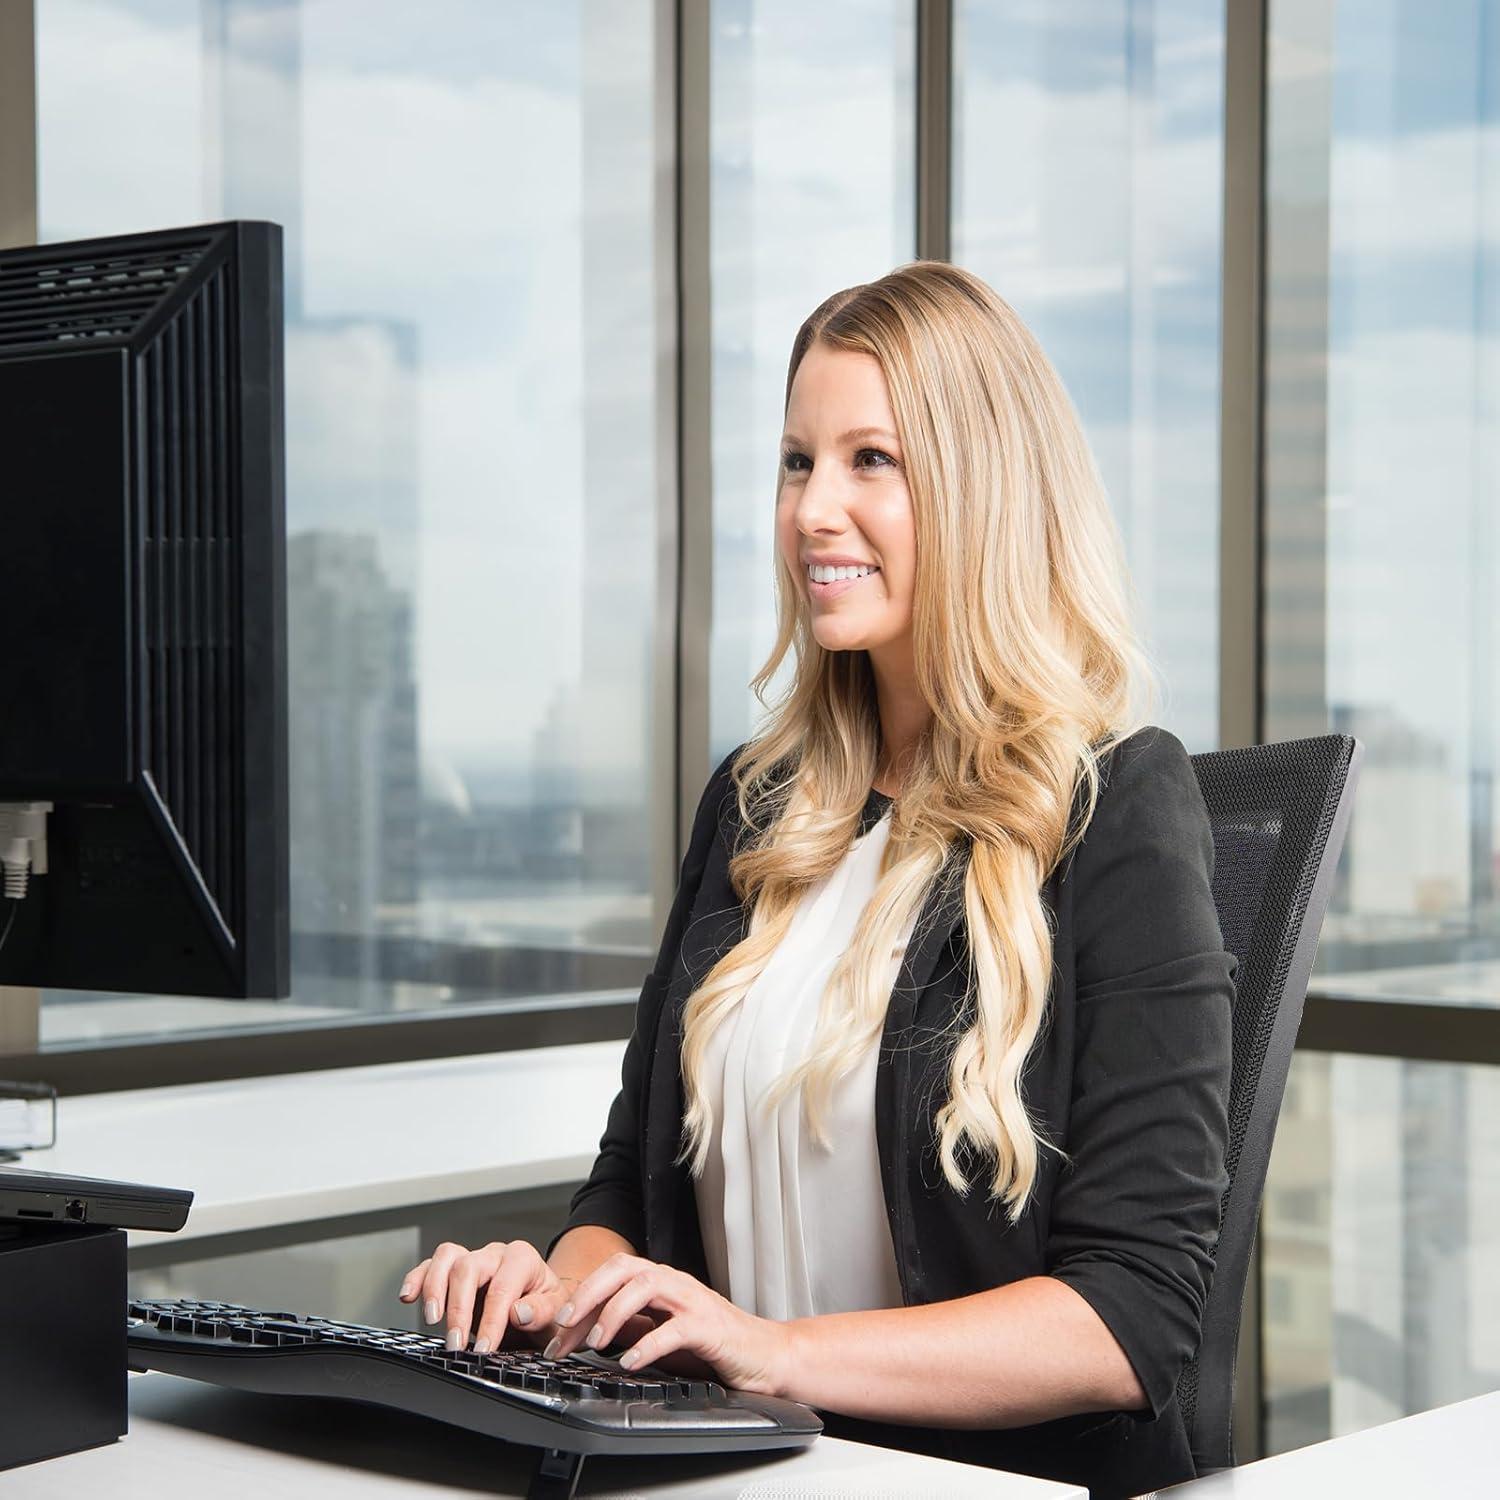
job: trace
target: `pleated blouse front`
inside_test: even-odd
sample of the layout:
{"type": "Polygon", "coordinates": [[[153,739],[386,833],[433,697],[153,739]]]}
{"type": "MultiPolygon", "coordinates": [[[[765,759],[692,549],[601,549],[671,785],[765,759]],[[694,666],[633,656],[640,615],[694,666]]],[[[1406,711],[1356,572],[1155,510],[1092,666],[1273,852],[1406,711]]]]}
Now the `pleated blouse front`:
{"type": "MultiPolygon", "coordinates": [[[[800,1085],[770,1116],[760,1103],[771,1084],[806,1055],[827,982],[877,884],[890,829],[890,798],[872,791],[871,803],[885,810],[854,842],[839,867],[806,891],[782,942],[740,1004],[712,1037],[705,1056],[705,1086],[713,1108],[714,1127],[704,1174],[694,1183],[701,1231],[712,1287],[737,1305],[759,1316],[782,1320],[831,1312],[901,1306],[902,1295],[884,1204],[874,1124],[874,1097],[878,1044],[873,1042],[833,1090],[827,1126],[830,1149],[818,1148],[804,1126],[800,1085]]],[[[885,992],[894,985],[914,918],[891,951],[885,992]]]]}

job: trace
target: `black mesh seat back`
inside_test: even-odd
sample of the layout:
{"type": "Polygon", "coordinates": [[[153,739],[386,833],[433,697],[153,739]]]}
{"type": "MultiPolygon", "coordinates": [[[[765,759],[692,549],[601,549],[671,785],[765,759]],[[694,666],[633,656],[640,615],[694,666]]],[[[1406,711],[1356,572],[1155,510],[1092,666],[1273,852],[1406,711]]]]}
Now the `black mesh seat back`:
{"type": "Polygon", "coordinates": [[[1363,746],[1349,735],[1332,735],[1198,754],[1192,760],[1210,817],[1215,845],[1214,898],[1226,947],[1238,960],[1234,1001],[1232,1079],[1229,1105],[1228,1188],[1222,1206],[1214,1277],[1197,1356],[1185,1366],[1176,1388],[1200,1474],[1233,1463],[1230,1427],[1240,1313],[1268,1160],[1323,917],[1344,838],[1363,746]]]}

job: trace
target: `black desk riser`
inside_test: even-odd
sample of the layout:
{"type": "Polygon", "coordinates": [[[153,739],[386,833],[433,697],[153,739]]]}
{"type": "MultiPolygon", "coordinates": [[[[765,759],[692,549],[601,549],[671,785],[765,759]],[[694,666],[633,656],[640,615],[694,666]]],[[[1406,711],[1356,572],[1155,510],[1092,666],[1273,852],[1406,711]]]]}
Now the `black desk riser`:
{"type": "Polygon", "coordinates": [[[0,1460],[0,1471],[114,1442],[128,1431],[126,1325],[122,1310],[127,1304],[126,1233],[121,1227],[0,1221],[0,1460]]]}

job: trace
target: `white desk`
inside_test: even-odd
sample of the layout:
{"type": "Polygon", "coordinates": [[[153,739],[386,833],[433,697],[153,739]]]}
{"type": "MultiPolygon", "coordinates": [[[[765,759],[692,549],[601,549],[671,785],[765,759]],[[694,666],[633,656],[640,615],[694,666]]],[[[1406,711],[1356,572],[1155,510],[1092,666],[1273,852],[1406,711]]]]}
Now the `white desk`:
{"type": "Polygon", "coordinates": [[[1500,1391],[1247,1464],[1161,1491],[1175,1500],[1299,1500],[1338,1495],[1370,1500],[1439,1496],[1447,1500],[1500,1496],[1500,1391]]]}
{"type": "MultiPolygon", "coordinates": [[[[261,1500],[272,1494],[280,1500],[474,1495],[525,1496],[537,1453],[407,1413],[333,1399],[289,1398],[238,1392],[155,1372],[129,1377],[130,1430],[114,1444],[7,1471],[0,1478],[6,1500],[163,1500],[261,1500]]],[[[590,1457],[584,1462],[577,1495],[615,1500],[812,1500],[844,1495],[869,1500],[1089,1500],[1085,1489],[821,1436],[807,1449],[736,1457],[590,1457]]]]}
{"type": "Polygon", "coordinates": [[[128,1230],[129,1249],[251,1232],[357,1214],[465,1199],[584,1179],[592,1168],[609,1103],[617,1092],[625,1042],[610,1041],[60,1098],[56,1146],[24,1154],[22,1166],[187,1188],[196,1194],[186,1225],[177,1234],[128,1230]]]}

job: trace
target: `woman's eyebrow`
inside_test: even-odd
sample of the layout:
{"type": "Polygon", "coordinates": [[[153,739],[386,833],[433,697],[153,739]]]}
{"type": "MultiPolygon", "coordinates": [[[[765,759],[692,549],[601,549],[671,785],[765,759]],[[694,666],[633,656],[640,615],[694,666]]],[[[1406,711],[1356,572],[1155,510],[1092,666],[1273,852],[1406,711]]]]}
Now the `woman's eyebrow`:
{"type": "MultiPolygon", "coordinates": [[[[840,443],[846,443],[857,438],[882,437],[892,442],[898,441],[895,435],[884,428],[876,427],[858,427],[846,431],[836,441],[840,443]]],[[[782,440],[784,444],[803,444],[803,440],[795,434],[784,434],[782,440]]]]}

